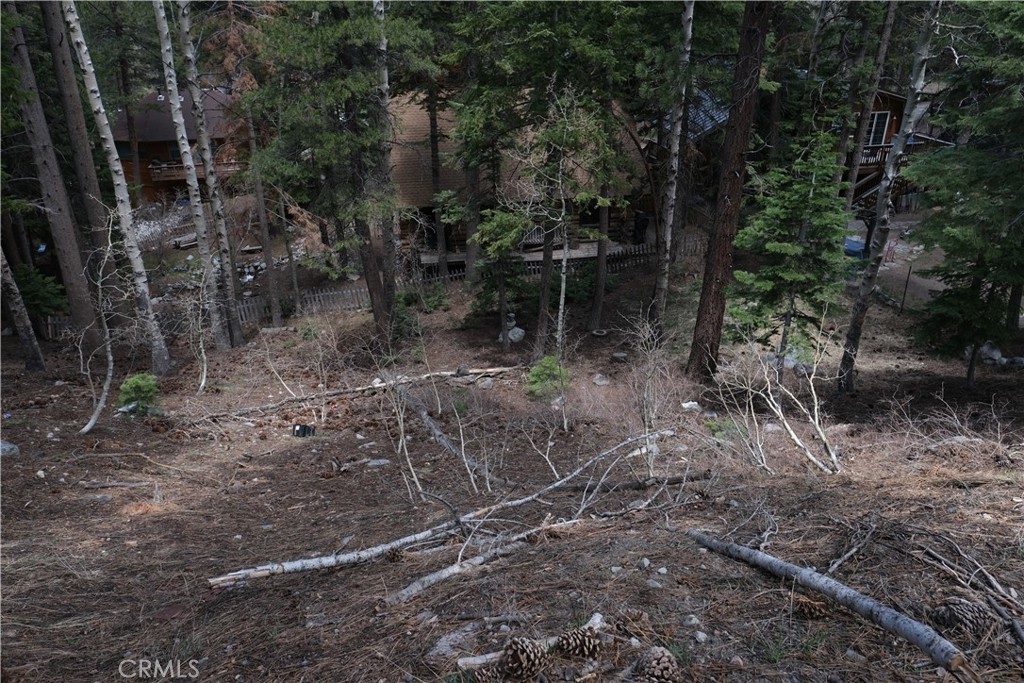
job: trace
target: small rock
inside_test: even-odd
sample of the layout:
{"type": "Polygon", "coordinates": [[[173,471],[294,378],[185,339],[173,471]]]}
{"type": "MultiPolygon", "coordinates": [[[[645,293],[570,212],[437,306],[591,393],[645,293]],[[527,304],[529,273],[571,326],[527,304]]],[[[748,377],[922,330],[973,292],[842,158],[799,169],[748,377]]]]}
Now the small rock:
{"type": "Polygon", "coordinates": [[[700,624],[700,620],[696,615],[690,614],[685,617],[682,622],[684,626],[688,626],[692,627],[700,624]]]}
{"type": "Polygon", "coordinates": [[[604,375],[600,373],[593,375],[592,382],[597,386],[606,386],[610,384],[610,380],[604,375]]]}
{"type": "Polygon", "coordinates": [[[616,574],[621,572],[623,568],[620,566],[612,566],[610,569],[613,574],[616,574]]]}
{"type": "Polygon", "coordinates": [[[701,405],[696,401],[689,401],[681,404],[681,406],[684,410],[698,412],[702,410],[701,405]]]}
{"type": "Polygon", "coordinates": [[[40,479],[45,479],[46,475],[44,471],[39,469],[36,473],[36,477],[40,479]]]}
{"type": "Polygon", "coordinates": [[[506,633],[511,631],[510,627],[506,624],[501,624],[500,628],[499,626],[499,631],[503,633],[506,633]]]}
{"type": "Polygon", "coordinates": [[[485,390],[489,390],[493,388],[494,384],[493,378],[489,377],[485,377],[480,380],[477,385],[479,389],[485,390]]]}
{"type": "Polygon", "coordinates": [[[842,676],[836,673],[830,673],[827,678],[827,683],[842,683],[843,681],[842,676]]]}
{"type": "Polygon", "coordinates": [[[641,568],[646,569],[650,566],[651,562],[648,558],[645,557],[640,560],[639,565],[640,563],[641,568]]]}
{"type": "Polygon", "coordinates": [[[866,657],[852,648],[848,648],[845,654],[846,658],[851,661],[859,663],[864,663],[867,659],[866,657]]]}
{"type": "Polygon", "coordinates": [[[639,648],[641,645],[641,643],[639,639],[635,637],[631,637],[629,641],[631,646],[635,648],[639,648]]]}
{"type": "Polygon", "coordinates": [[[112,496],[105,494],[95,494],[87,496],[86,495],[86,499],[102,504],[109,503],[113,500],[112,496]]]}
{"type": "Polygon", "coordinates": [[[766,433],[781,432],[783,427],[775,423],[769,423],[765,425],[764,430],[766,433]]]}
{"type": "Polygon", "coordinates": [[[701,631],[697,631],[694,635],[696,641],[701,644],[705,643],[709,638],[707,634],[701,631]]]}
{"type": "Polygon", "coordinates": [[[731,658],[729,663],[733,666],[741,668],[745,666],[745,662],[740,656],[736,655],[731,658]]]}
{"type": "Polygon", "coordinates": [[[0,439],[0,456],[17,456],[20,454],[20,450],[18,446],[12,443],[0,439]]]}
{"type": "Polygon", "coordinates": [[[668,573],[668,569],[666,567],[662,567],[657,570],[657,574],[665,575],[668,573]]]}
{"type": "Polygon", "coordinates": [[[389,459],[382,458],[380,459],[373,459],[366,463],[368,467],[380,467],[385,466],[391,464],[389,459]]]}
{"type": "Polygon", "coordinates": [[[628,355],[624,352],[616,352],[611,355],[612,360],[617,362],[624,363],[628,361],[628,355]]]}
{"type": "Polygon", "coordinates": [[[649,579],[646,583],[649,588],[656,589],[660,589],[663,585],[657,581],[653,579],[649,579]]]}
{"type": "Polygon", "coordinates": [[[233,536],[233,540],[239,541],[242,540],[242,536],[243,535],[237,534],[233,536]]]}
{"type": "Polygon", "coordinates": [[[358,440],[366,440],[364,439],[368,438],[363,435],[358,433],[354,436],[358,440]]]}

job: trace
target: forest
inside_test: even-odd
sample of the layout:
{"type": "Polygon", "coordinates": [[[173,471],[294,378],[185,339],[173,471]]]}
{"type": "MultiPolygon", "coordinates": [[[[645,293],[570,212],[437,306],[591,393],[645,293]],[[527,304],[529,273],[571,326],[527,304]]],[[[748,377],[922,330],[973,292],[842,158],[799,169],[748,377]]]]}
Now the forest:
{"type": "Polygon", "coordinates": [[[2,7],[0,194],[2,285],[0,392],[0,672],[10,681],[142,678],[277,681],[1018,681],[1024,673],[1024,4],[1013,2],[794,0],[639,2],[160,0],[130,2],[4,0],[2,7]]]}

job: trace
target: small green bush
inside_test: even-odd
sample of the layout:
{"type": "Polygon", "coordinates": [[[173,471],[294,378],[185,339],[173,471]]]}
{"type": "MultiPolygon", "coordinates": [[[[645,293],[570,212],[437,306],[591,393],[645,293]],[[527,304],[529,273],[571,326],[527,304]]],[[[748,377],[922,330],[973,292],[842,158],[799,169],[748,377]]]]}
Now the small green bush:
{"type": "Polygon", "coordinates": [[[526,390],[529,395],[535,398],[544,398],[562,392],[569,382],[570,374],[568,370],[559,364],[558,360],[553,356],[546,356],[533,366],[528,374],[526,390]]]}
{"type": "Polygon", "coordinates": [[[120,386],[119,405],[123,407],[135,403],[135,413],[144,414],[154,405],[158,389],[155,376],[148,373],[140,373],[128,377],[120,386]]]}

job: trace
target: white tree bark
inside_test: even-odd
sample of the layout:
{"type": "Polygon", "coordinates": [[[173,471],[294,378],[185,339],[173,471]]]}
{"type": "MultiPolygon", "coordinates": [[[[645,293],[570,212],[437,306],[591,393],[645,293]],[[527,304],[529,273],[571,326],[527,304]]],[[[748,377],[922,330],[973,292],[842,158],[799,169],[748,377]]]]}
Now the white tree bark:
{"type": "Polygon", "coordinates": [[[932,0],[922,21],[915,50],[909,88],[900,127],[886,160],[875,207],[876,225],[871,242],[869,260],[858,289],[858,293],[852,311],[838,374],[838,391],[842,393],[851,392],[855,389],[855,376],[854,371],[862,330],[890,234],[890,207],[893,185],[898,176],[900,165],[908,139],[913,133],[921,114],[917,107],[924,89],[927,63],[931,57],[930,38],[941,0],[932,0]]]}
{"type": "Polygon", "coordinates": [[[164,10],[163,0],[152,0],[161,47],[161,56],[166,92],[188,189],[190,207],[196,231],[197,243],[202,263],[204,278],[203,291],[214,293],[209,302],[210,323],[216,348],[222,351],[231,348],[230,335],[218,305],[220,286],[218,282],[218,268],[213,260],[208,237],[208,232],[197,175],[185,124],[179,93],[169,26],[164,10]]]}
{"type": "Polygon", "coordinates": [[[679,58],[680,85],[676,104],[672,110],[672,126],[669,139],[670,156],[668,174],[664,195],[660,225],[661,235],[658,248],[658,267],[651,318],[657,335],[661,338],[668,291],[673,229],[678,211],[679,177],[681,170],[682,149],[686,142],[688,132],[683,130],[684,109],[686,105],[689,79],[688,72],[692,43],[692,31],[695,0],[687,0],[683,3],[682,26],[682,41],[679,58]]]}
{"type": "Polygon", "coordinates": [[[206,121],[203,94],[199,84],[199,77],[191,31],[189,0],[178,0],[173,5],[178,26],[179,39],[185,70],[186,84],[192,99],[192,108],[197,134],[197,150],[204,166],[207,191],[211,205],[214,225],[219,247],[221,278],[225,289],[222,303],[226,313],[232,346],[238,346],[245,343],[238,309],[237,276],[234,247],[226,222],[223,195],[215,165],[212,146],[206,121]]]}
{"type": "Polygon", "coordinates": [[[118,228],[121,233],[127,257],[131,266],[137,306],[149,338],[151,350],[151,366],[154,374],[163,376],[170,368],[170,358],[168,349],[151,303],[148,279],[133,221],[131,203],[124,171],[117,153],[110,124],[103,104],[95,71],[82,30],[74,0],[62,0],[62,6],[70,37],[83,73],[83,79],[96,124],[112,175],[118,216],[118,228]]]}
{"type": "Polygon", "coordinates": [[[963,676],[968,680],[981,682],[961,651],[928,626],[897,612],[833,579],[806,568],[801,568],[760,551],[711,538],[692,529],[687,535],[706,548],[765,570],[781,578],[792,581],[823,594],[874,623],[889,632],[903,638],[923,651],[938,666],[963,676]]]}

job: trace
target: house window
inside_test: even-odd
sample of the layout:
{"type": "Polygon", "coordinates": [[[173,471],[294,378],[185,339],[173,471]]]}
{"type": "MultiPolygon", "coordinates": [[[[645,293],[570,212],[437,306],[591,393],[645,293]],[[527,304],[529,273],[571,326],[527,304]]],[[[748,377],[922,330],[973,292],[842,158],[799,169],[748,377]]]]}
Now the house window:
{"type": "Polygon", "coordinates": [[[881,145],[885,143],[889,119],[889,112],[872,112],[869,127],[867,145],[881,145]]]}

